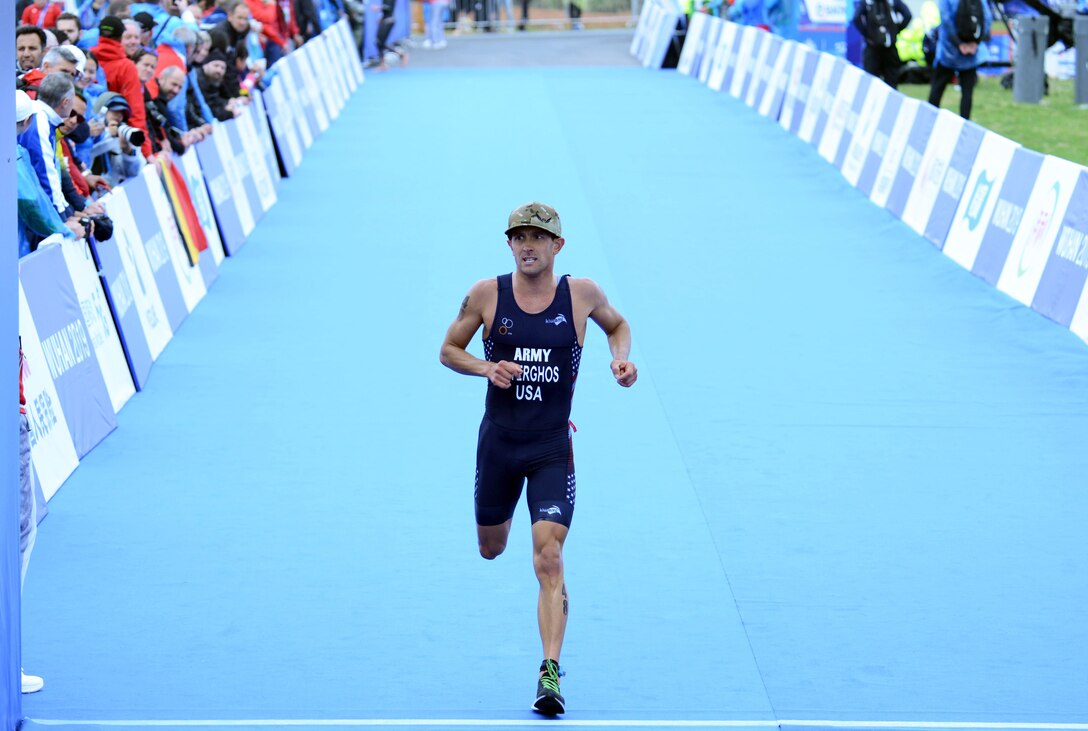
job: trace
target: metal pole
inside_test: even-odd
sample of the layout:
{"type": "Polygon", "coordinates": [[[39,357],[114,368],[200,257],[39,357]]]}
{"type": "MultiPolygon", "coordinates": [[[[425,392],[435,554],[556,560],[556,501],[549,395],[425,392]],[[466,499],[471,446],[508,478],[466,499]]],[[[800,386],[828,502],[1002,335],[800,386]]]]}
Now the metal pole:
{"type": "Polygon", "coordinates": [[[1022,16],[1017,19],[1019,42],[1016,47],[1013,92],[1015,102],[1037,104],[1043,99],[1045,76],[1044,62],[1050,19],[1044,16],[1022,16]]]}
{"type": "Polygon", "coordinates": [[[1074,30],[1076,54],[1075,61],[1076,65],[1075,82],[1075,104],[1088,107],[1088,15],[1077,15],[1074,20],[1074,30]]]}

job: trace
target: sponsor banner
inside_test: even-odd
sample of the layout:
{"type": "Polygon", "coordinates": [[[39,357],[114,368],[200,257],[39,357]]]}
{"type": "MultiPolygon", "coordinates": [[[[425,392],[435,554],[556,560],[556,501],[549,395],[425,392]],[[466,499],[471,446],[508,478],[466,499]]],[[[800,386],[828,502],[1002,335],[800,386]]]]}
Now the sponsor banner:
{"type": "Polygon", "coordinates": [[[845,179],[852,185],[859,187],[860,179],[865,170],[874,137],[882,119],[887,101],[891,96],[891,88],[881,81],[870,77],[870,79],[863,103],[859,112],[854,134],[842,163],[841,170],[845,179]]]}
{"type": "Polygon", "coordinates": [[[822,56],[816,52],[811,52],[803,57],[799,82],[796,89],[796,95],[793,101],[793,108],[788,129],[791,133],[798,135],[812,91],[812,87],[819,62],[822,56]]]}
{"type": "Polygon", "coordinates": [[[706,85],[709,79],[719,41],[725,22],[720,18],[708,15],[708,29],[699,58],[698,75],[700,82],[706,85]]]}
{"type": "Polygon", "coordinates": [[[820,52],[816,57],[816,66],[808,90],[808,94],[803,107],[794,113],[801,115],[800,123],[795,131],[799,138],[808,143],[813,142],[817,121],[822,111],[824,98],[828,91],[828,86],[836,60],[832,55],[820,52]]]}
{"type": "Polygon", "coordinates": [[[1006,175],[999,189],[993,208],[992,214],[986,222],[985,229],[971,271],[995,287],[1008,258],[1014,239],[1023,219],[1027,204],[1045,158],[1039,153],[1018,147],[1013,153],[1006,175]]]}
{"type": "Polygon", "coordinates": [[[645,44],[652,13],[654,12],[654,3],[647,2],[642,5],[639,19],[636,25],[636,30],[629,48],[630,54],[641,60],[643,56],[643,48],[645,44]]]}
{"type": "Polygon", "coordinates": [[[327,29],[324,34],[328,54],[333,65],[342,82],[341,86],[343,99],[346,102],[357,87],[357,81],[348,67],[347,62],[350,51],[343,46],[343,38],[338,25],[327,29]]]}
{"type": "MultiPolygon", "coordinates": [[[[226,256],[215,220],[214,212],[196,151],[190,147],[183,155],[176,159],[177,165],[187,184],[192,202],[207,240],[209,252],[217,271],[226,256]]],[[[206,284],[211,283],[205,276],[206,284]]],[[[201,257],[203,270],[203,261],[205,257],[201,257]]]]}
{"type": "Polygon", "coordinates": [[[328,52],[328,43],[326,36],[322,34],[312,39],[305,47],[310,56],[311,62],[318,76],[324,83],[320,84],[320,88],[330,120],[334,121],[338,118],[347,97],[347,91],[340,75],[330,59],[328,52]]]}
{"type": "Polygon", "coordinates": [[[255,128],[257,141],[266,163],[266,166],[273,184],[277,188],[282,178],[279,164],[274,145],[264,94],[260,91],[255,89],[250,97],[254,100],[250,107],[253,113],[253,124],[255,128]]]}
{"type": "MultiPolygon", "coordinates": [[[[314,50],[309,47],[316,42],[315,38],[291,55],[297,57],[297,67],[301,83],[316,89],[321,87],[315,81],[320,78],[314,68],[314,50]]],[[[310,94],[312,108],[319,129],[322,133],[328,129],[330,123],[327,103],[323,94],[315,91],[310,94]]]]}
{"type": "Polygon", "coordinates": [[[944,254],[972,272],[992,216],[997,204],[998,194],[1004,184],[1011,162],[1019,144],[991,132],[984,131],[976,154],[968,164],[970,168],[969,175],[949,226],[942,250],[944,254]]]}
{"type": "MultiPolygon", "coordinates": [[[[262,212],[267,212],[277,200],[276,187],[278,176],[273,176],[263,149],[258,131],[254,121],[257,114],[254,110],[255,104],[250,104],[236,120],[237,141],[246,161],[262,212]]],[[[236,139],[232,135],[232,142],[236,139]]]]}
{"type": "Polygon", "coordinates": [[[751,76],[753,68],[753,60],[756,54],[757,44],[761,42],[761,36],[766,35],[766,32],[752,26],[742,26],[736,56],[732,64],[733,72],[730,79],[728,91],[735,98],[743,98],[746,90],[746,86],[751,76]]]}
{"type": "Polygon", "coordinates": [[[723,21],[722,28],[714,53],[711,70],[707,82],[708,87],[714,91],[721,91],[726,81],[727,65],[730,54],[738,41],[739,27],[734,23],[723,21]]]}
{"type": "Polygon", "coordinates": [[[296,74],[296,66],[291,53],[282,63],[276,65],[279,72],[277,76],[277,83],[282,85],[282,94],[286,108],[284,112],[293,123],[304,151],[311,146],[316,135],[316,118],[311,120],[311,116],[308,112],[307,102],[309,91],[304,89],[299,89],[296,74]]]}
{"type": "MultiPolygon", "coordinates": [[[[967,186],[967,182],[986,131],[974,123],[965,122],[959,133],[956,145],[950,157],[927,223],[923,232],[924,237],[939,248],[943,247],[950,227],[967,186]]],[[[959,120],[958,115],[948,112],[949,116],[959,120]]]]}
{"type": "Polygon", "coordinates": [[[841,57],[846,56],[846,41],[847,25],[850,19],[847,14],[847,3],[843,0],[800,0],[799,5],[800,14],[797,33],[797,39],[802,43],[818,51],[841,57]]]}
{"type": "MultiPolygon", "coordinates": [[[[997,288],[1027,305],[1031,305],[1036,295],[1044,270],[1050,260],[1075,187],[1083,173],[1081,166],[1060,158],[1047,156],[1044,160],[1013,240],[1009,254],[997,283],[997,288]]],[[[1074,241],[1071,248],[1068,238],[1063,247],[1067,254],[1072,247],[1072,255],[1075,260],[1079,252],[1074,241]]],[[[1067,229],[1067,236],[1075,236],[1075,229],[1067,229]]]]}
{"type": "Polygon", "coordinates": [[[308,63],[304,63],[305,57],[300,48],[287,56],[281,63],[284,67],[281,73],[285,74],[291,81],[290,85],[298,96],[294,97],[288,96],[288,100],[297,99],[301,106],[303,118],[309,128],[311,139],[316,139],[329,125],[322,106],[318,101],[316,93],[311,87],[311,83],[314,77],[308,63]],[[324,118],[324,125],[320,122],[324,118]]]}
{"type": "Polygon", "coordinates": [[[58,244],[47,244],[19,261],[19,280],[38,340],[40,359],[31,364],[33,368],[46,371],[52,380],[58,400],[56,405],[64,414],[77,458],[82,458],[117,426],[116,416],[73,283],[68,273],[63,252],[58,244]]]}
{"type": "Polygon", "coordinates": [[[1080,302],[1084,299],[1088,280],[1088,171],[1081,169],[1067,205],[1066,214],[1058,226],[1055,243],[1031,304],[1034,309],[1065,326],[1070,326],[1080,302]]]}
{"type": "Polygon", "coordinates": [[[911,191],[920,173],[923,159],[929,144],[937,117],[938,109],[928,104],[920,104],[903,150],[900,164],[892,182],[885,207],[896,216],[901,218],[911,191]]]}
{"type": "MultiPolygon", "coordinates": [[[[862,170],[857,182],[857,188],[866,195],[871,194],[887,153],[891,136],[895,130],[904,99],[903,95],[890,90],[883,105],[883,110],[873,132],[862,170]]],[[[893,164],[897,166],[900,160],[896,159],[893,164]]]]}
{"type": "MultiPolygon", "coordinates": [[[[951,159],[959,143],[959,138],[966,121],[954,113],[942,109],[938,111],[929,142],[922,157],[918,172],[900,219],[916,232],[924,234],[943,185],[945,176],[950,168],[951,159]]],[[[959,186],[960,192],[967,179],[965,174],[959,186]]],[[[956,185],[951,185],[950,189],[955,190],[956,185]]],[[[943,244],[943,239],[938,245],[943,244]]]]}
{"type": "Polygon", "coordinates": [[[227,164],[228,169],[232,167],[240,184],[241,190],[252,216],[254,224],[246,233],[247,238],[265,211],[257,181],[261,176],[267,184],[267,172],[262,161],[260,166],[255,170],[251,168],[242,133],[238,117],[223,124],[222,146],[220,150],[221,157],[228,150],[231,154],[231,162],[227,164]]]}
{"type": "Polygon", "coordinates": [[[284,94],[285,83],[283,75],[276,75],[263,97],[267,108],[270,125],[286,175],[292,176],[301,163],[303,149],[294,117],[294,107],[287,103],[284,94]]]}
{"type": "Polygon", "coordinates": [[[777,120],[782,110],[783,101],[790,78],[789,72],[792,68],[792,62],[799,46],[791,41],[783,41],[781,48],[775,60],[774,66],[768,81],[768,87],[764,94],[758,110],[762,116],[777,120]]]}
{"type": "Polygon", "coordinates": [[[832,113],[845,68],[851,64],[833,56],[831,71],[820,100],[820,104],[810,142],[818,148],[825,133],[827,125],[832,113]]]}
{"type": "Polygon", "coordinates": [[[129,233],[136,236],[148,262],[172,332],[176,332],[190,311],[174,268],[171,252],[152,199],[150,189],[142,174],[124,184],[135,226],[129,233]]]}
{"type": "Polygon", "coordinates": [[[643,55],[639,57],[644,67],[651,68],[661,68],[679,21],[682,14],[676,3],[671,0],[654,0],[652,9],[648,19],[649,25],[642,49],[643,55]]]}
{"type": "Polygon", "coordinates": [[[677,71],[686,76],[692,76],[698,71],[700,58],[705,48],[706,37],[709,26],[709,14],[697,12],[690,17],[685,35],[685,39],[677,65],[677,71]]]}
{"type": "Polygon", "coordinates": [[[118,413],[136,391],[135,386],[107,298],[98,274],[98,268],[89,243],[82,240],[63,240],[60,246],[83,316],[91,344],[96,356],[114,412],[118,413]]]}
{"type": "Polygon", "coordinates": [[[694,71],[698,71],[705,48],[710,15],[700,12],[692,13],[685,36],[685,40],[677,66],[677,71],[686,76],[692,76],[694,71]]]}
{"type": "MultiPolygon", "coordinates": [[[[899,171],[904,154],[921,105],[920,101],[910,98],[902,98],[899,110],[881,156],[880,164],[870,194],[870,199],[882,208],[887,205],[892,186],[899,171]]],[[[880,133],[878,129],[877,141],[873,141],[875,151],[880,133]]]]}
{"type": "Polygon", "coordinates": [[[19,285],[19,336],[27,367],[23,379],[24,392],[30,432],[31,461],[46,500],[50,499],[79,464],[73,440],[39,337],[23,287],[19,285]]]}
{"type": "Polygon", "coordinates": [[[157,359],[173,335],[156,280],[142,243],[125,186],[113,189],[102,201],[114,224],[114,236],[110,241],[98,243],[97,248],[108,292],[113,303],[113,311],[121,328],[121,336],[137,387],[141,389],[146,382],[152,360],[157,359]],[[147,348],[146,362],[140,344],[141,339],[147,348]],[[136,318],[139,333],[132,326],[132,315],[136,318]]]}
{"type": "Polygon", "coordinates": [[[745,100],[747,105],[758,111],[762,107],[763,101],[771,85],[777,62],[778,57],[782,53],[784,42],[779,36],[767,32],[761,51],[761,55],[757,62],[756,71],[745,100]]]}
{"type": "Polygon", "coordinates": [[[343,59],[350,72],[355,81],[355,88],[364,82],[364,72],[355,41],[346,18],[340,21],[337,25],[345,52],[343,59]]]}
{"type": "Polygon", "coordinates": [[[226,123],[214,122],[211,138],[198,143],[196,147],[200,164],[203,171],[224,245],[228,254],[235,254],[244,244],[255,223],[243,182],[234,157],[227,128],[234,125],[233,120],[226,123]]]}
{"type": "MultiPolygon", "coordinates": [[[[860,77],[850,105],[846,114],[845,127],[837,150],[832,161],[836,168],[842,170],[853,141],[854,136],[857,132],[862,111],[870,87],[874,80],[871,75],[863,73],[860,77]]],[[[857,68],[851,65],[846,68],[857,70],[857,68]]]]}
{"type": "MultiPolygon", "coordinates": [[[[147,188],[148,195],[165,242],[172,266],[187,312],[192,312],[206,293],[204,278],[198,266],[192,262],[186,250],[186,245],[178,228],[174,213],[160,177],[154,166],[148,165],[141,170],[141,180],[147,188]]],[[[138,187],[140,183],[135,179],[130,182],[131,187],[138,187]]]]}
{"type": "Polygon", "coordinates": [[[799,125],[800,119],[795,119],[795,113],[803,82],[804,72],[808,61],[816,55],[804,45],[795,44],[794,52],[789,64],[787,77],[779,120],[779,124],[785,129],[791,131],[799,125]]]}
{"type": "MultiPolygon", "coordinates": [[[[831,108],[824,131],[817,147],[818,154],[829,162],[835,163],[840,149],[845,149],[844,138],[850,114],[856,102],[860,103],[863,99],[859,91],[859,85],[866,74],[860,69],[848,63],[841,63],[840,79],[833,97],[829,93],[828,97],[831,101],[831,108]]],[[[853,122],[856,126],[856,114],[853,122]]]]}

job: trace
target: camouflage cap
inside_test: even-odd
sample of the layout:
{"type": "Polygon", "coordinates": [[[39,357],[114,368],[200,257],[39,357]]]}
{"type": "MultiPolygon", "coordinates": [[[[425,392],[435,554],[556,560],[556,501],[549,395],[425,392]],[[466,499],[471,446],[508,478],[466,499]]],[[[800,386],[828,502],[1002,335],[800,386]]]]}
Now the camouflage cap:
{"type": "Polygon", "coordinates": [[[559,215],[554,208],[542,203],[534,201],[520,206],[510,213],[508,221],[508,226],[505,232],[508,236],[513,229],[522,226],[531,226],[540,228],[552,234],[556,237],[561,237],[561,225],[559,215]]]}

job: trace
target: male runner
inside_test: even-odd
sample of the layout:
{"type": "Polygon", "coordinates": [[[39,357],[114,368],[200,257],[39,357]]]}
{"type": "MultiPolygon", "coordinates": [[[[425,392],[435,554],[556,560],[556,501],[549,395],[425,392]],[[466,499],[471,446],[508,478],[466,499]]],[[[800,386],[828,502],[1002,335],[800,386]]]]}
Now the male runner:
{"type": "Polygon", "coordinates": [[[601,288],[591,280],[554,276],[554,259],[564,246],[559,216],[553,208],[534,201],[511,212],[506,233],[516,267],[514,273],[476,282],[462,302],[458,316],[448,330],[439,355],[442,363],[456,372],[488,378],[485,412],[479,431],[475,494],[475,507],[480,555],[492,560],[504,551],[523,483],[528,479],[527,500],[531,515],[535,573],[539,581],[538,620],[544,655],[533,710],[551,717],[566,711],[559,685],[559,659],[568,613],[562,554],[575,503],[575,477],[569,415],[588,319],[592,319],[607,334],[614,376],[620,385],[628,388],[637,380],[637,368],[628,360],[631,336],[628,323],[609,303],[601,288]],[[466,347],[482,324],[486,361],[466,353],[466,347]]]}

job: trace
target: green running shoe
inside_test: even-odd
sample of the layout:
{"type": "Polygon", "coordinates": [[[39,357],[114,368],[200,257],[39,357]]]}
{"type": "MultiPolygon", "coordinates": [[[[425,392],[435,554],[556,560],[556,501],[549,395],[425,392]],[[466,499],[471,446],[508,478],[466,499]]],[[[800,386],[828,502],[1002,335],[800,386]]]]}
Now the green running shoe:
{"type": "Polygon", "coordinates": [[[538,681],[537,696],[533,706],[533,710],[543,715],[554,716],[565,712],[565,700],[560,693],[559,678],[564,674],[560,672],[558,661],[547,659],[541,665],[540,670],[542,674],[538,681]]]}

